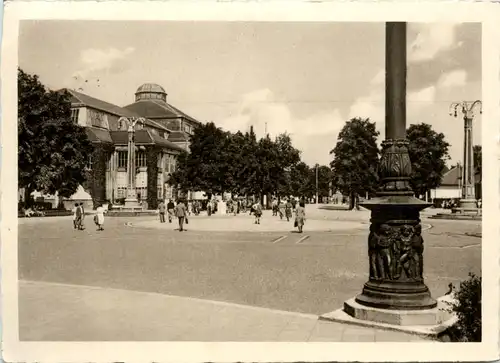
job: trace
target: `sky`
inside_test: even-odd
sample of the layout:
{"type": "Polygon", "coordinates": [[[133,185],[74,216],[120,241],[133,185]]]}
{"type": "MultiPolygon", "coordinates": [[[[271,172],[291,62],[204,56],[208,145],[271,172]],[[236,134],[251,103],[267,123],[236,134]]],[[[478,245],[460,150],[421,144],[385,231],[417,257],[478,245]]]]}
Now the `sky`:
{"type": "MultiPolygon", "coordinates": [[[[313,22],[270,22],[76,21],[23,21],[20,26],[19,45],[19,66],[28,73],[37,74],[45,85],[53,89],[68,87],[121,106],[134,102],[134,93],[141,84],[149,82],[161,84],[168,94],[167,101],[202,122],[211,121],[228,131],[247,131],[252,124],[258,136],[264,135],[266,130],[272,137],[284,132],[290,133],[294,144],[302,153],[302,159],[309,164],[328,164],[331,159],[329,152],[336,144],[338,134],[346,121],[354,117],[368,118],[377,124],[381,141],[384,137],[384,107],[385,23],[313,22]]],[[[481,25],[473,23],[409,23],[408,30],[407,124],[429,123],[438,132],[443,132],[451,145],[449,165],[462,161],[463,145],[463,119],[449,116],[450,103],[481,99],[481,25]]],[[[481,144],[481,115],[474,120],[474,144],[481,144]]]]}

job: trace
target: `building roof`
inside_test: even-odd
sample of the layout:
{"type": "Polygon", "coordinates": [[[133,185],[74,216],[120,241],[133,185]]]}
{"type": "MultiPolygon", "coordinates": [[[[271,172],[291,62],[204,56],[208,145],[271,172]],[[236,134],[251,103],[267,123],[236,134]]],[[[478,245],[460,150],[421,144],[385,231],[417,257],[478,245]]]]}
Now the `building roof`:
{"type": "Polygon", "coordinates": [[[72,97],[72,103],[79,103],[83,105],[112,114],[117,116],[130,117],[139,117],[139,115],[130,110],[118,106],[95,98],[79,92],[70,89],[66,89],[72,97]]]}
{"type": "MultiPolygon", "coordinates": [[[[453,166],[450,170],[443,175],[441,183],[441,186],[458,186],[460,183],[460,181],[462,173],[462,167],[453,166]]],[[[481,180],[481,173],[477,170],[476,169],[475,177],[475,181],[477,182],[481,180]]]]}
{"type": "MultiPolygon", "coordinates": [[[[145,129],[135,131],[135,145],[157,145],[165,147],[171,149],[181,151],[185,150],[183,148],[145,129]]],[[[128,145],[128,131],[110,131],[111,139],[115,145],[128,145]]]]}
{"type": "Polygon", "coordinates": [[[136,94],[137,93],[150,93],[148,92],[157,93],[166,93],[165,89],[161,86],[157,84],[153,83],[146,83],[137,88],[136,94]]]}
{"type": "Polygon", "coordinates": [[[199,124],[200,122],[166,102],[156,99],[141,99],[134,103],[129,105],[125,106],[125,108],[144,117],[153,118],[185,118],[192,122],[199,124]]]}
{"type": "MultiPolygon", "coordinates": [[[[79,92],[69,89],[65,89],[72,96],[71,102],[74,103],[79,104],[105,112],[115,115],[119,117],[139,117],[142,116],[128,109],[103,101],[79,92]]],[[[149,126],[160,129],[166,131],[171,131],[165,127],[157,122],[150,120],[146,118],[145,123],[149,126]]]]}
{"type": "Polygon", "coordinates": [[[85,130],[87,134],[88,139],[93,143],[105,143],[112,144],[113,142],[109,130],[102,129],[91,127],[85,127],[85,130]]]}

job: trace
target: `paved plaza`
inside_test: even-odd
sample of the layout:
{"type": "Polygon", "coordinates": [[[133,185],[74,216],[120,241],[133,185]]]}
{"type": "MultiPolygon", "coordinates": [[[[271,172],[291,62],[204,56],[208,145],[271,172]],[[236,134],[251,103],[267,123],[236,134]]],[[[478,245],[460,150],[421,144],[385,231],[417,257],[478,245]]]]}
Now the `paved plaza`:
{"type": "MultiPolygon", "coordinates": [[[[185,232],[179,232],[175,223],[160,224],[157,217],[106,218],[104,231],[97,232],[90,217],[86,218],[87,230],[73,231],[71,218],[65,217],[19,219],[19,304],[21,340],[48,340],[87,341],[107,340],[250,341],[420,341],[424,338],[407,334],[317,320],[317,316],[342,307],[344,301],[358,294],[367,278],[367,242],[369,213],[365,211],[329,211],[307,206],[308,217],[303,234],[294,233],[293,222],[282,221],[266,211],[260,225],[254,225],[252,216],[192,216],[185,232]]],[[[434,297],[443,296],[450,282],[455,283],[467,278],[468,272],[481,273],[481,239],[473,236],[481,230],[481,221],[463,221],[431,220],[423,216],[425,247],[425,279],[434,297]]]]}

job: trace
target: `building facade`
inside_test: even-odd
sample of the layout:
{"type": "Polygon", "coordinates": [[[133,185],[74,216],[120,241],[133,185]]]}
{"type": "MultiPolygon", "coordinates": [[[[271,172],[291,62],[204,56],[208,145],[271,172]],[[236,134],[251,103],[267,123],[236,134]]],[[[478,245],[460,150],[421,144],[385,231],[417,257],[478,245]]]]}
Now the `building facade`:
{"type": "MultiPolygon", "coordinates": [[[[461,164],[454,166],[442,176],[441,184],[438,188],[431,190],[431,197],[432,201],[439,201],[451,199],[462,199],[462,169],[461,164]]],[[[482,180],[482,176],[480,172],[476,168],[475,179],[475,199],[481,199],[482,189],[481,191],[482,180]]]]}
{"type": "Polygon", "coordinates": [[[135,118],[142,117],[146,122],[142,125],[136,124],[135,133],[135,178],[138,200],[149,209],[156,208],[158,200],[176,198],[176,191],[168,183],[171,173],[176,170],[177,156],[183,151],[189,151],[189,138],[200,122],[167,103],[165,90],[161,86],[147,83],[139,87],[135,94],[135,102],[125,107],[120,107],[73,90],[65,89],[71,95],[72,113],[72,121],[86,128],[87,136],[95,148],[88,166],[88,181],[65,203],[68,207],[76,200],[94,204],[108,202],[119,205],[125,201],[127,187],[128,125],[122,118],[135,118]]]}

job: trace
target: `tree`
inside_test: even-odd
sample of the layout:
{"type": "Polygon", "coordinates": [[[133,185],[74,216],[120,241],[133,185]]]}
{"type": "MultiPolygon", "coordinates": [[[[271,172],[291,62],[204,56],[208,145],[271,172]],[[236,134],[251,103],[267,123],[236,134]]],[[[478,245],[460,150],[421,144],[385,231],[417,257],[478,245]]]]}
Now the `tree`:
{"type": "Polygon", "coordinates": [[[332,171],[330,167],[323,165],[319,166],[318,167],[318,193],[320,198],[327,197],[329,196],[331,187],[331,184],[333,177],[332,171]]]}
{"type": "Polygon", "coordinates": [[[169,180],[169,185],[174,185],[184,191],[191,190],[196,190],[203,191],[209,196],[213,194],[218,194],[231,189],[233,182],[230,175],[230,169],[229,164],[231,161],[228,155],[227,147],[230,142],[229,138],[230,134],[217,127],[212,122],[202,125],[195,129],[190,141],[190,153],[181,155],[179,159],[177,170],[171,176],[169,180]]]}
{"type": "Polygon", "coordinates": [[[30,75],[18,68],[18,177],[19,187],[25,188],[26,203],[31,203],[31,192],[35,190],[47,194],[58,194],[63,197],[69,197],[76,192],[77,188],[86,181],[86,170],[93,148],[87,136],[84,128],[71,121],[71,101],[68,93],[47,90],[36,75],[30,75]]]}
{"type": "Polygon", "coordinates": [[[409,142],[409,154],[412,165],[412,173],[410,183],[416,196],[426,195],[431,189],[435,189],[440,185],[446,166],[446,162],[449,158],[448,149],[450,145],[445,141],[445,137],[443,133],[438,133],[432,129],[431,125],[423,123],[412,125],[407,129],[407,138],[409,142]]]}
{"type": "Polygon", "coordinates": [[[474,168],[476,173],[475,184],[476,182],[475,188],[475,192],[477,200],[482,198],[482,146],[480,145],[476,145],[474,146],[473,147],[473,156],[474,168]]]}
{"type": "Polygon", "coordinates": [[[314,170],[310,168],[305,162],[300,162],[292,167],[290,173],[291,177],[291,181],[290,190],[292,195],[297,196],[301,198],[310,198],[314,196],[315,192],[315,185],[313,181],[314,170]]]}
{"type": "Polygon", "coordinates": [[[482,146],[480,145],[474,145],[473,148],[473,161],[476,174],[477,173],[482,174],[482,146]]]}
{"type": "Polygon", "coordinates": [[[378,177],[379,151],[376,142],[377,137],[379,134],[375,127],[375,123],[371,123],[369,119],[353,118],[345,124],[339,135],[335,148],[330,152],[334,154],[334,159],[330,164],[334,176],[332,180],[333,187],[345,195],[350,195],[350,209],[357,208],[357,201],[360,195],[375,191],[378,184],[378,177]]]}

